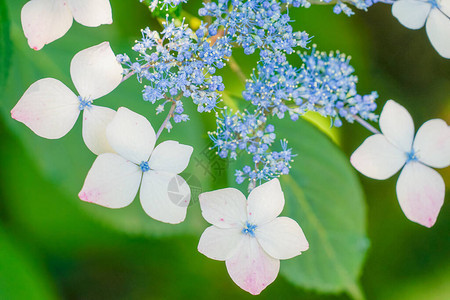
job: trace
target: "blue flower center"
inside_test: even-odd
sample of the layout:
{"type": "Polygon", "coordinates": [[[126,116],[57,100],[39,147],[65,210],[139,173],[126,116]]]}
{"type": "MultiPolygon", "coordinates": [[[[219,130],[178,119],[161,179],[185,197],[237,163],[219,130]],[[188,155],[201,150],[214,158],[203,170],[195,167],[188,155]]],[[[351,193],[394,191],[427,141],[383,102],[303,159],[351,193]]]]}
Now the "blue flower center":
{"type": "Polygon", "coordinates": [[[87,106],[87,108],[91,108],[92,106],[92,100],[91,100],[88,98],[83,98],[80,96],[78,96],[79,103],[79,107],[78,107],[80,111],[84,110],[87,106]]]}
{"type": "Polygon", "coordinates": [[[255,231],[257,227],[257,225],[251,224],[247,222],[246,222],[245,226],[242,230],[241,232],[244,234],[248,235],[252,237],[256,236],[255,235],[255,231]]]}
{"type": "Polygon", "coordinates": [[[413,150],[409,151],[411,152],[406,153],[407,157],[407,163],[413,161],[417,161],[418,159],[418,158],[415,151],[413,150]]]}
{"type": "Polygon", "coordinates": [[[439,4],[438,4],[437,0],[428,0],[428,1],[432,6],[432,8],[439,8],[439,4]]]}
{"type": "Polygon", "coordinates": [[[150,170],[150,169],[149,165],[147,161],[142,161],[139,166],[142,171],[142,172],[146,172],[150,170]]]}

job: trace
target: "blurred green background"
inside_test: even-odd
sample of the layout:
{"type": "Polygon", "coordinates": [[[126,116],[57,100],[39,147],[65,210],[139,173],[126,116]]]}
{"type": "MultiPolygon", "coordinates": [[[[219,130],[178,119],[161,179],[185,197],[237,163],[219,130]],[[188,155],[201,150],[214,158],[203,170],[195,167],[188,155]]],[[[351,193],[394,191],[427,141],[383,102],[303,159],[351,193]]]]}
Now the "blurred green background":
{"type": "MultiPolygon", "coordinates": [[[[95,157],[83,146],[80,123],[65,137],[56,141],[39,138],[23,125],[11,119],[9,112],[29,86],[39,78],[56,77],[74,90],[69,73],[70,60],[77,51],[109,40],[115,53],[131,53],[130,48],[144,27],[160,28],[146,8],[136,0],[111,0],[114,24],[97,28],[87,28],[75,23],[66,35],[38,52],[29,49],[20,26],[20,10],[27,0],[0,0],[0,272],[0,299],[205,299],[252,298],[230,281],[224,263],[208,259],[196,251],[198,240],[207,223],[201,218],[199,204],[194,200],[189,208],[186,222],[175,226],[155,222],[144,214],[137,201],[124,210],[108,210],[81,202],[76,196],[95,157]]],[[[367,299],[450,299],[450,222],[449,205],[445,202],[435,227],[427,229],[407,220],[398,205],[395,194],[396,176],[380,183],[357,175],[348,164],[348,156],[370,134],[359,125],[345,125],[342,129],[327,131],[343,151],[344,156],[329,138],[304,122],[279,124],[280,137],[286,136],[299,155],[294,164],[293,175],[282,180],[288,200],[284,213],[298,220],[310,241],[311,249],[291,262],[282,263],[282,274],[259,297],[263,299],[349,299],[351,286],[360,286],[367,299]],[[319,255],[328,244],[336,256],[321,259],[319,255]],[[332,176],[329,182],[313,173],[326,165],[323,177],[332,176]],[[316,153],[319,146],[328,152],[316,153]],[[366,196],[362,197],[359,181],[366,196]]],[[[359,78],[358,92],[364,94],[376,89],[380,93],[379,108],[388,99],[394,99],[411,111],[417,127],[430,118],[442,118],[450,122],[450,62],[439,56],[430,45],[424,30],[412,31],[401,26],[392,16],[388,5],[378,4],[367,12],[359,12],[351,18],[332,14],[332,7],[324,6],[290,10],[294,28],[308,31],[320,50],[339,50],[353,57],[352,63],[359,78]]],[[[214,116],[196,114],[190,105],[190,124],[176,126],[164,139],[175,139],[195,146],[195,152],[185,175],[194,174],[204,191],[233,185],[226,180],[234,167],[203,153],[208,146],[207,131],[214,130],[214,116]]],[[[141,100],[139,84],[131,79],[100,101],[111,108],[126,106],[147,116],[156,127],[162,116],[154,116],[154,106],[141,100]]],[[[225,69],[225,82],[231,95],[239,95],[243,86],[225,69]]],[[[235,58],[248,76],[255,62],[237,53],[235,58]]],[[[243,108],[247,104],[227,95],[225,102],[243,108]]],[[[194,15],[200,1],[191,0],[185,8],[194,15]]],[[[450,181],[449,168],[440,171],[446,182],[450,181]]],[[[319,124],[325,128],[329,125],[326,121],[319,124]]]]}

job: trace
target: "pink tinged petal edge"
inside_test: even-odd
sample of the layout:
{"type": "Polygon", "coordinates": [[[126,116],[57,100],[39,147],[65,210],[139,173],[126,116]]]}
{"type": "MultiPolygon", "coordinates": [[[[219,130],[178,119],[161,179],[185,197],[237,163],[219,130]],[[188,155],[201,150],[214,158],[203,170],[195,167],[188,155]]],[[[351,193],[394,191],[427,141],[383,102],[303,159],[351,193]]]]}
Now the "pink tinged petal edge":
{"type": "Polygon", "coordinates": [[[403,211],[407,218],[412,221],[427,227],[432,227],[435,223],[440,210],[443,204],[445,195],[445,184],[440,174],[431,168],[418,162],[409,162],[403,169],[398,179],[396,188],[398,200],[403,211]]]}
{"type": "Polygon", "coordinates": [[[156,220],[171,224],[177,224],[183,222],[186,216],[191,194],[189,186],[183,178],[178,175],[169,173],[150,170],[144,173],[140,191],[140,201],[143,208],[147,215],[156,220]]]}
{"type": "Polygon", "coordinates": [[[180,173],[188,166],[189,162],[193,149],[191,146],[180,144],[175,141],[165,141],[156,146],[150,157],[149,164],[150,168],[154,170],[164,171],[176,174],[180,173]]]}
{"type": "Polygon", "coordinates": [[[241,232],[241,228],[219,228],[215,226],[209,226],[203,233],[200,239],[198,246],[198,251],[206,256],[211,259],[222,261],[226,260],[232,257],[244,236],[241,232]]]}
{"type": "Polygon", "coordinates": [[[46,45],[62,37],[71,27],[73,20],[72,14],[64,1],[56,0],[33,0],[26,3],[22,8],[21,15],[22,28],[27,39],[30,47],[35,50],[40,50],[46,45]]]}
{"type": "MultiPolygon", "coordinates": [[[[430,13],[426,25],[426,31],[431,43],[435,49],[441,56],[445,58],[450,59],[450,19],[437,9],[433,9],[430,13]]],[[[447,4],[447,12],[450,17],[450,4],[447,4]]],[[[442,4],[446,1],[441,1],[442,4]]]]}
{"type": "Polygon", "coordinates": [[[58,139],[65,135],[71,130],[75,123],[80,112],[78,108],[79,102],[74,93],[61,82],[52,78],[46,78],[37,81],[30,86],[15,106],[11,111],[11,117],[16,120],[23,123],[39,136],[50,139],[58,139]]]}
{"type": "Polygon", "coordinates": [[[226,264],[227,270],[232,280],[242,289],[254,295],[257,295],[276,279],[279,271],[280,261],[268,255],[261,247],[255,238],[248,236],[244,236],[234,255],[229,259],[226,260],[226,264]]]}
{"type": "Polygon", "coordinates": [[[104,153],[114,153],[114,151],[107,141],[106,134],[106,129],[107,125],[111,122],[116,112],[110,108],[92,105],[90,108],[86,107],[83,112],[83,124],[82,131],[83,139],[86,145],[90,151],[97,155],[104,153]]]}
{"type": "Polygon", "coordinates": [[[204,219],[209,223],[221,228],[229,228],[236,227],[242,230],[244,225],[247,220],[246,215],[246,198],[240,191],[234,188],[227,188],[199,194],[199,201],[204,219]]]}
{"type": "Polygon", "coordinates": [[[289,259],[299,255],[304,251],[305,251],[309,248],[309,244],[301,228],[296,221],[287,217],[279,217],[272,221],[257,227],[255,232],[255,236],[262,248],[271,256],[278,259],[289,259]]]}
{"type": "Polygon", "coordinates": [[[414,125],[413,120],[411,116],[407,110],[402,106],[396,102],[392,100],[388,100],[383,109],[380,116],[379,122],[380,128],[383,134],[387,139],[391,143],[403,151],[407,153],[412,150],[412,145],[414,137],[414,125]]]}
{"type": "Polygon", "coordinates": [[[153,150],[156,140],[156,135],[154,130],[149,121],[144,117],[124,107],[118,108],[118,110],[113,119],[106,128],[106,135],[109,143],[116,152],[125,158],[137,164],[148,160],[153,150]]]}
{"type": "Polygon", "coordinates": [[[129,205],[134,199],[138,190],[142,174],[140,168],[131,162],[124,159],[116,154],[106,153],[98,156],[88,173],[81,191],[78,196],[81,200],[92,203],[111,208],[121,208],[129,205]]]}
{"type": "Polygon", "coordinates": [[[259,225],[269,222],[273,220],[282,212],[285,203],[284,194],[281,188],[279,180],[275,178],[259,186],[252,190],[248,197],[247,207],[248,219],[249,223],[259,225]]]}
{"type": "Polygon", "coordinates": [[[435,168],[444,168],[450,165],[450,128],[444,120],[438,119],[434,119],[426,122],[419,128],[414,141],[413,147],[420,162],[435,168]]]}
{"type": "Polygon", "coordinates": [[[392,6],[392,13],[399,21],[402,25],[410,29],[419,29],[423,27],[431,9],[431,4],[427,2],[423,1],[411,0],[399,0],[394,2],[392,6]]]}
{"type": "Polygon", "coordinates": [[[399,171],[405,163],[407,159],[406,154],[390,143],[386,138],[386,137],[380,134],[376,134],[369,137],[354,151],[350,158],[350,161],[354,168],[364,175],[371,178],[381,180],[387,179],[399,171]]]}
{"type": "Polygon", "coordinates": [[[97,99],[110,93],[120,84],[122,79],[123,69],[117,60],[110,46],[109,42],[104,42],[100,44],[83,50],[77,53],[72,59],[70,67],[70,71],[73,82],[77,90],[81,97],[93,100],[97,99]]]}
{"type": "Polygon", "coordinates": [[[85,26],[92,27],[96,27],[105,24],[112,24],[112,11],[111,6],[109,0],[67,0],[68,3],[74,18],[77,22],[85,26]]]}

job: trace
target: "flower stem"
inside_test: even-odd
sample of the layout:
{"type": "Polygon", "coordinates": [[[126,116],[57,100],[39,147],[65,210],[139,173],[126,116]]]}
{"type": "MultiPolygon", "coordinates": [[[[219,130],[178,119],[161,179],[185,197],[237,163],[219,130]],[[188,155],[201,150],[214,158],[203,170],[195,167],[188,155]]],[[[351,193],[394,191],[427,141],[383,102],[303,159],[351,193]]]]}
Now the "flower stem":
{"type": "MultiPolygon", "coordinates": [[[[338,2],[337,0],[333,0],[328,2],[321,0],[309,0],[307,1],[314,5],[332,5],[337,3],[338,2]]],[[[341,2],[348,2],[344,0],[344,1],[341,2]]]]}
{"type": "Polygon", "coordinates": [[[247,79],[244,73],[235,59],[232,56],[230,57],[228,62],[230,67],[236,74],[239,79],[243,84],[244,86],[246,85],[246,81],[247,79]]]}
{"type": "MultiPolygon", "coordinates": [[[[121,83],[122,83],[128,79],[136,73],[136,71],[134,70],[128,73],[124,76],[123,77],[121,81],[121,83]]],[[[144,65],[143,64],[142,69],[148,69],[152,67],[150,63],[148,63],[144,65]]]]}
{"type": "Polygon", "coordinates": [[[358,116],[354,115],[354,119],[364,127],[370,131],[375,134],[380,134],[381,132],[364,120],[358,116]]]}
{"type": "Polygon", "coordinates": [[[172,103],[171,107],[167,116],[163,122],[158,130],[157,134],[156,135],[156,140],[158,139],[165,127],[166,127],[167,123],[173,115],[173,113],[176,107],[176,101],[172,100],[171,99],[172,103]]]}
{"type": "Polygon", "coordinates": [[[130,72],[124,76],[123,77],[121,81],[121,83],[122,83],[128,79],[135,74],[135,71],[132,71],[130,72]]]}

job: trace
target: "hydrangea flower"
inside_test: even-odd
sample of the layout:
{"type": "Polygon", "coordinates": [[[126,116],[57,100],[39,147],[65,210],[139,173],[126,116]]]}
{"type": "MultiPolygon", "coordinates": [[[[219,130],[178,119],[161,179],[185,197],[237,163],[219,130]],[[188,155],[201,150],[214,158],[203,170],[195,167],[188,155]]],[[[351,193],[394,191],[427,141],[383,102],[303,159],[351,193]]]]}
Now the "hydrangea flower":
{"type": "Polygon", "coordinates": [[[419,29],[426,25],[426,31],[431,43],[438,53],[445,58],[450,58],[450,0],[399,0],[394,2],[392,9],[393,15],[398,19],[401,24],[410,29],[419,29]]]}
{"type": "Polygon", "coordinates": [[[199,198],[203,217],[212,225],[205,230],[200,239],[198,247],[199,252],[212,259],[225,261],[228,272],[232,279],[238,286],[252,294],[257,295],[271,283],[275,280],[279,271],[280,259],[290,259],[309,249],[309,245],[301,228],[294,220],[287,217],[278,217],[283,209],[285,201],[283,193],[278,179],[274,179],[255,188],[249,195],[247,202],[245,197],[238,189],[228,188],[200,194],[199,198]]]}
{"type": "MultiPolygon", "coordinates": [[[[142,31],[142,39],[133,46],[133,50],[139,53],[139,57],[135,63],[126,54],[118,56],[118,60],[128,68],[127,73],[135,73],[140,83],[144,78],[146,83],[143,92],[143,99],[152,103],[163,100],[162,108],[168,100],[175,99],[179,100],[181,96],[190,97],[197,106],[197,112],[210,112],[216,108],[221,99],[220,92],[225,89],[221,76],[214,75],[218,69],[225,67],[226,57],[231,56],[231,44],[224,38],[219,38],[213,43],[209,40],[213,37],[203,23],[195,33],[183,20],[180,24],[176,24],[175,20],[170,21],[166,19],[163,23],[164,30],[160,34],[147,28],[142,31]]],[[[174,123],[190,120],[184,112],[183,102],[177,101],[177,108],[174,113],[174,123]]]]}
{"type": "Polygon", "coordinates": [[[78,52],[71,61],[70,71],[73,82],[79,93],[79,97],[60,81],[52,78],[41,79],[31,85],[27,90],[11,112],[12,118],[23,123],[39,136],[50,139],[59,139],[68,133],[74,125],[81,111],[83,111],[83,138],[86,145],[93,153],[98,154],[112,151],[106,140],[105,131],[106,126],[112,119],[115,112],[110,108],[93,105],[93,101],[113,91],[121,83],[123,70],[121,66],[117,61],[109,43],[105,42],[78,52]]]}
{"type": "Polygon", "coordinates": [[[215,35],[218,29],[222,27],[226,33],[226,37],[231,43],[235,43],[243,47],[245,54],[249,55],[254,53],[258,49],[264,49],[272,51],[280,51],[288,54],[293,53],[294,49],[299,46],[305,48],[310,38],[306,32],[294,31],[290,24],[292,21],[288,13],[288,6],[293,5],[294,7],[311,5],[306,1],[287,1],[265,0],[250,0],[246,1],[240,0],[217,0],[203,3],[204,7],[200,8],[198,12],[199,16],[210,16],[215,18],[209,28],[210,35],[215,35]],[[283,2],[287,4],[283,6],[283,2]]]}
{"type": "Polygon", "coordinates": [[[450,128],[445,121],[438,119],[429,120],[420,127],[415,137],[413,120],[407,110],[396,102],[389,100],[386,104],[380,116],[380,127],[383,134],[376,134],[367,138],[351,157],[351,163],[361,173],[372,178],[382,180],[389,178],[403,168],[398,179],[396,189],[398,199],[401,207],[407,218],[426,227],[430,227],[434,225],[445,197],[445,185],[441,175],[430,167],[439,168],[444,168],[450,165],[450,128]]]}
{"type": "Polygon", "coordinates": [[[65,35],[72,25],[73,19],[84,26],[95,27],[105,24],[112,24],[112,14],[109,0],[31,0],[24,5],[22,9],[21,16],[22,26],[30,47],[36,50],[40,50],[46,45],[56,40],[65,35]]]}
{"type": "Polygon", "coordinates": [[[253,184],[260,183],[278,177],[283,174],[288,174],[293,156],[292,149],[288,148],[286,139],[281,141],[281,145],[282,151],[272,151],[271,148],[276,138],[275,127],[271,124],[267,124],[267,117],[262,113],[258,112],[253,114],[246,111],[242,113],[238,112],[233,114],[231,110],[225,108],[220,114],[216,112],[217,131],[208,133],[210,138],[213,142],[211,149],[217,148],[217,154],[222,158],[228,158],[236,160],[239,152],[245,152],[250,155],[252,155],[253,167],[246,166],[241,170],[235,170],[236,182],[239,184],[243,183],[246,178],[253,184]]]}
{"type": "Polygon", "coordinates": [[[116,153],[105,153],[98,156],[88,173],[84,184],[79,194],[81,200],[112,208],[121,208],[129,205],[134,199],[140,186],[140,199],[143,209],[150,217],[163,222],[175,224],[184,221],[190,198],[190,188],[183,178],[177,175],[186,168],[193,150],[192,146],[182,145],[175,141],[165,141],[155,147],[156,137],[154,129],[146,118],[122,106],[107,127],[106,134],[109,143],[116,153]]]}
{"type": "Polygon", "coordinates": [[[357,93],[356,85],[358,81],[358,77],[354,73],[355,70],[350,63],[350,57],[337,51],[328,53],[317,51],[314,45],[310,54],[304,53],[299,55],[304,63],[299,72],[299,79],[301,86],[297,92],[299,97],[295,99],[296,104],[299,105],[301,111],[305,112],[309,110],[318,112],[323,116],[332,118],[332,124],[339,128],[342,124],[341,118],[350,122],[354,122],[355,116],[359,116],[363,119],[377,121],[378,116],[373,113],[377,107],[375,102],[378,97],[376,92],[362,96],[357,93]]]}
{"type": "Polygon", "coordinates": [[[262,60],[258,63],[257,68],[251,77],[246,83],[246,89],[243,93],[243,97],[265,113],[275,115],[281,119],[288,115],[294,121],[308,111],[315,111],[326,117],[330,117],[333,125],[340,128],[343,119],[353,123],[356,115],[366,120],[377,121],[378,116],[373,113],[376,108],[377,93],[373,92],[368,95],[358,95],[356,87],[359,78],[354,74],[355,70],[350,63],[350,58],[338,51],[327,53],[318,51],[314,44],[310,52],[298,53],[303,63],[300,68],[295,68],[283,57],[267,51],[261,51],[262,60]]]}

